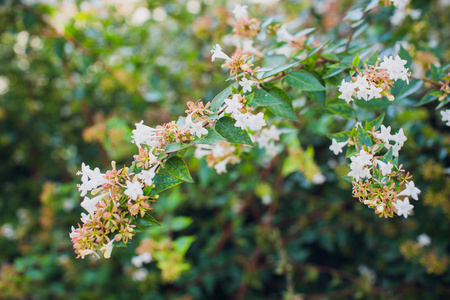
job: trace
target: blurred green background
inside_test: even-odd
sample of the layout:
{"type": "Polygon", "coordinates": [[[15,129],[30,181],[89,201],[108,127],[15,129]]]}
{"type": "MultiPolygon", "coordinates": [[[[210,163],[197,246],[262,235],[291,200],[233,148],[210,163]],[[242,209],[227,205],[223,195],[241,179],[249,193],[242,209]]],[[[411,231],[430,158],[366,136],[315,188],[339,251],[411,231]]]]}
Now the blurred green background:
{"type": "MultiPolygon", "coordinates": [[[[291,299],[450,299],[449,245],[450,193],[449,161],[450,135],[433,103],[410,110],[426,90],[426,86],[399,105],[389,106],[385,123],[397,130],[403,126],[408,139],[399,159],[412,174],[416,185],[423,191],[410,218],[380,219],[351,195],[351,185],[339,178],[348,172],[345,159],[332,155],[326,134],[344,129],[348,122],[327,113],[300,96],[294,102],[302,116],[296,127],[301,134],[283,137],[292,146],[269,162],[256,150],[226,174],[218,175],[189,151],[186,157],[195,181],[162,194],[152,214],[164,225],[160,228],[151,227],[137,236],[127,248],[115,248],[110,260],[76,260],[69,237],[70,226],[78,223],[81,211],[76,174],[82,162],[106,171],[113,159],[120,165],[129,164],[138,150],[131,142],[131,130],[140,119],[152,126],[175,119],[184,112],[186,101],[210,100],[227,85],[227,74],[211,61],[211,46],[218,42],[231,51],[229,18],[235,2],[206,0],[148,1],[97,0],[93,1],[1,1],[0,6],[0,278],[0,299],[291,299]],[[152,253],[152,260],[140,266],[131,259],[145,252],[152,253]],[[309,181],[318,169],[327,179],[323,184],[313,184],[309,181]],[[431,245],[421,247],[416,238],[424,233],[431,238],[431,245]],[[299,168],[286,172],[286,164],[296,164],[299,168]]],[[[413,1],[409,4],[422,13],[419,21],[408,17],[398,26],[390,26],[393,7],[381,8],[368,16],[369,27],[359,37],[363,44],[385,49],[403,45],[414,60],[414,76],[421,77],[431,63],[449,63],[449,1],[413,1]]],[[[317,27],[317,38],[346,38],[350,30],[349,24],[341,21],[351,6],[365,1],[247,1],[252,16],[272,17],[279,22],[293,22],[299,28],[317,27]]],[[[279,127],[293,126],[280,122],[279,127]]]]}

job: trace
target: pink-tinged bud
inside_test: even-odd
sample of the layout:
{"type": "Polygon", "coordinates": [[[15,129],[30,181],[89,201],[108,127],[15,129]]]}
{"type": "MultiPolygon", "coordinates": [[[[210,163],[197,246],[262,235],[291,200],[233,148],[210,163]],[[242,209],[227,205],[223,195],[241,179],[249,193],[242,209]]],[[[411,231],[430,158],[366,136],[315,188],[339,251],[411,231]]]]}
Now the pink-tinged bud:
{"type": "Polygon", "coordinates": [[[116,234],[114,238],[115,241],[118,242],[122,239],[122,234],[116,234]]]}

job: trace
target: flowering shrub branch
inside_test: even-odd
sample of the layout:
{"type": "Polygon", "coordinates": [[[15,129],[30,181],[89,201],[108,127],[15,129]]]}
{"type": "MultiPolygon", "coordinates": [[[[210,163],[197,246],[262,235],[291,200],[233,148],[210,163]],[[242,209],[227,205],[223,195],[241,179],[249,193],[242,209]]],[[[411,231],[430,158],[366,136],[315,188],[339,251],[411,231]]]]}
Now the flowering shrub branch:
{"type": "MultiPolygon", "coordinates": [[[[105,258],[110,258],[113,245],[126,244],[144,227],[160,224],[149,214],[161,192],[184,182],[194,182],[187,166],[182,157],[188,148],[195,147],[195,157],[205,157],[209,167],[213,167],[218,174],[227,172],[227,166],[239,163],[243,153],[249,152],[255,144],[272,158],[285,148],[280,141],[283,130],[274,125],[278,118],[297,123],[302,114],[295,110],[289,92],[293,90],[302,93],[327,112],[346,119],[355,120],[356,125],[350,130],[330,134],[331,143],[330,150],[337,156],[347,146],[346,156],[350,158],[349,171],[345,179],[352,183],[354,197],[375,211],[380,217],[391,218],[396,215],[408,218],[414,208],[409,199],[418,200],[419,190],[415,185],[411,174],[404,170],[399,160],[399,152],[407,139],[402,128],[395,134],[391,134],[391,127],[383,125],[384,114],[373,120],[359,122],[356,108],[376,111],[385,108],[398,98],[419,88],[423,81],[409,79],[408,61],[398,55],[379,57],[378,52],[369,57],[353,50],[350,46],[353,32],[345,45],[314,41],[309,35],[315,29],[306,29],[294,35],[288,32],[285,25],[269,20],[261,20],[250,16],[246,6],[237,5],[233,11],[232,29],[235,36],[236,50],[227,54],[218,43],[212,47],[211,61],[224,60],[222,68],[229,71],[231,84],[210,102],[187,102],[186,116],[153,128],[139,122],[133,131],[132,142],[139,148],[131,166],[118,169],[113,161],[111,169],[104,173],[83,164],[80,173],[82,182],[78,187],[84,199],[81,205],[89,214],[82,214],[81,223],[70,234],[76,254],[83,258],[100,250],[105,258]],[[263,43],[270,36],[272,43],[263,43]],[[86,196],[89,191],[93,198],[86,196]]],[[[433,91],[422,103],[438,99],[442,103],[448,103],[449,79],[448,75],[439,77],[439,92],[433,91]]],[[[371,9],[379,5],[379,0],[360,15],[348,15],[351,21],[362,21],[371,9]]],[[[450,127],[450,111],[441,111],[442,118],[450,127]]],[[[313,181],[321,182],[325,180],[322,174],[318,173],[313,181]]],[[[385,5],[398,5],[397,1],[384,1],[385,5]]]]}

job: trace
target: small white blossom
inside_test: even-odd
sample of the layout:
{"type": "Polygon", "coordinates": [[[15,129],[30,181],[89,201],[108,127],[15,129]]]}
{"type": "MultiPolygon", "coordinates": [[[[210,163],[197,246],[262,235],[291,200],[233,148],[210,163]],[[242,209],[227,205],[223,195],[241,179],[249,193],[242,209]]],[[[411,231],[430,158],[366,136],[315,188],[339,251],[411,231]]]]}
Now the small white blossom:
{"type": "Polygon", "coordinates": [[[251,80],[246,79],[248,78],[242,78],[242,80],[238,83],[243,87],[243,91],[244,93],[249,92],[253,91],[252,90],[252,85],[255,83],[251,80]]]}
{"type": "Polygon", "coordinates": [[[194,156],[198,159],[200,159],[210,154],[213,147],[212,145],[202,144],[197,144],[196,147],[196,151],[195,149],[194,156]]]}
{"type": "Polygon", "coordinates": [[[139,268],[142,267],[143,263],[150,263],[152,260],[152,256],[150,252],[145,252],[141,254],[132,258],[132,263],[134,266],[139,268]]]}
{"type": "Polygon", "coordinates": [[[69,236],[71,239],[79,237],[80,235],[79,231],[77,231],[74,227],[73,225],[71,228],[71,234],[70,232],[69,236]]]}
{"type": "Polygon", "coordinates": [[[157,165],[148,170],[143,170],[137,175],[138,179],[139,179],[145,183],[145,185],[150,186],[153,184],[153,178],[154,178],[156,174],[155,172],[156,168],[159,165],[157,165]]]}
{"type": "Polygon", "coordinates": [[[431,238],[426,234],[420,234],[417,239],[418,243],[420,247],[427,246],[431,244],[431,238]]]}
{"type": "Polygon", "coordinates": [[[212,61],[213,61],[217,58],[221,59],[225,59],[227,61],[231,60],[231,58],[223,52],[221,46],[218,44],[216,44],[211,51],[212,55],[212,61]]]}
{"type": "MultiPolygon", "coordinates": [[[[391,141],[392,137],[390,133],[391,129],[391,128],[389,125],[387,128],[383,125],[381,125],[381,132],[377,134],[376,135],[377,138],[380,139],[385,142],[385,145],[389,145],[389,141],[390,139],[391,141]]],[[[389,146],[388,147],[385,148],[389,148],[389,146]]]]}
{"type": "Polygon", "coordinates": [[[339,92],[341,92],[341,95],[337,98],[345,100],[348,104],[349,103],[354,100],[353,99],[352,97],[354,96],[355,92],[355,84],[352,82],[345,82],[345,80],[343,80],[339,89],[339,92]]]}
{"type": "Polygon", "coordinates": [[[102,194],[90,199],[89,197],[85,197],[81,204],[81,208],[82,206],[89,214],[93,216],[95,212],[97,204],[106,197],[108,197],[108,194],[102,194]]]}
{"type": "Polygon", "coordinates": [[[214,167],[216,171],[218,174],[225,173],[227,172],[226,165],[228,161],[228,159],[226,159],[214,165],[214,167]]]}
{"type": "Polygon", "coordinates": [[[127,187],[124,193],[124,194],[128,196],[132,199],[135,200],[141,195],[143,195],[143,191],[141,187],[141,185],[139,181],[132,182],[130,181],[126,181],[126,185],[127,187]]]}
{"type": "Polygon", "coordinates": [[[379,166],[383,176],[386,176],[392,173],[393,164],[392,166],[391,162],[385,163],[379,160],[376,161],[378,165],[379,166]]]}
{"type": "Polygon", "coordinates": [[[276,140],[274,141],[279,141],[281,133],[281,131],[274,125],[270,125],[272,126],[268,129],[266,128],[262,130],[262,133],[269,139],[276,140]]]}
{"type": "Polygon", "coordinates": [[[450,109],[446,109],[448,110],[442,111],[440,112],[442,117],[442,119],[440,119],[444,122],[448,122],[446,124],[446,126],[450,126],[450,109]]]}
{"type": "Polygon", "coordinates": [[[212,148],[211,152],[213,156],[214,157],[219,158],[217,157],[222,157],[226,155],[226,149],[219,144],[217,144],[212,148]]]}
{"type": "Polygon", "coordinates": [[[110,258],[112,250],[113,250],[113,245],[114,239],[111,239],[110,242],[105,245],[100,249],[105,259],[106,257],[106,259],[110,258]]]}
{"type": "Polygon", "coordinates": [[[387,57],[385,55],[383,62],[380,63],[380,68],[385,69],[386,69],[390,79],[395,80],[395,81],[399,79],[406,81],[409,85],[409,78],[408,80],[409,72],[408,74],[409,69],[404,67],[404,65],[408,62],[405,60],[403,60],[397,55],[394,60],[393,56],[387,57]]]}
{"type": "Polygon", "coordinates": [[[232,99],[225,99],[225,101],[224,101],[227,106],[225,110],[225,113],[231,113],[233,114],[240,111],[239,110],[244,106],[239,101],[238,95],[233,95],[232,99]]]}
{"type": "Polygon", "coordinates": [[[343,149],[342,149],[348,142],[349,141],[341,142],[337,142],[337,140],[333,138],[332,140],[332,144],[329,148],[335,155],[339,155],[338,154],[343,152],[343,149]]]}
{"type": "Polygon", "coordinates": [[[236,19],[244,18],[244,17],[248,16],[248,12],[247,10],[248,6],[246,5],[244,5],[236,4],[233,10],[233,13],[236,19]]]}
{"type": "Polygon", "coordinates": [[[398,200],[395,202],[393,202],[393,206],[395,207],[397,211],[397,215],[401,216],[403,215],[406,219],[410,213],[411,215],[412,210],[414,207],[415,206],[411,205],[408,198],[405,198],[403,201],[399,200],[398,200]]]}
{"type": "Polygon", "coordinates": [[[326,177],[321,173],[320,172],[315,174],[314,174],[311,181],[313,182],[311,183],[317,184],[321,184],[325,182],[326,181],[326,177]]]}
{"type": "Polygon", "coordinates": [[[90,214],[81,213],[81,220],[83,223],[87,223],[90,219],[90,214]]]}
{"type": "Polygon", "coordinates": [[[244,130],[246,130],[250,124],[249,123],[249,114],[247,113],[244,114],[238,111],[236,111],[233,115],[234,119],[236,120],[235,127],[238,127],[244,130]]]}
{"type": "Polygon", "coordinates": [[[401,148],[404,144],[404,143],[407,139],[405,135],[404,136],[403,128],[401,128],[398,133],[393,136],[392,135],[392,140],[396,142],[396,144],[398,144],[401,148]]]}
{"type": "Polygon", "coordinates": [[[204,122],[200,121],[196,123],[193,123],[192,127],[190,128],[190,132],[192,135],[196,135],[199,139],[200,138],[204,135],[208,134],[208,130],[207,129],[203,127],[203,123],[204,122]]]}
{"type": "Polygon", "coordinates": [[[256,115],[253,115],[249,116],[248,124],[248,128],[253,131],[257,131],[261,130],[262,127],[266,125],[266,123],[264,117],[264,113],[261,112],[256,115]]]}
{"type": "Polygon", "coordinates": [[[147,278],[148,272],[146,269],[142,268],[140,268],[132,273],[132,279],[136,281],[142,281],[147,278]]]}
{"type": "Polygon", "coordinates": [[[398,194],[400,196],[411,196],[414,200],[418,200],[418,194],[420,194],[421,190],[416,187],[413,181],[411,181],[405,186],[405,190],[398,194]]]}
{"type": "Polygon", "coordinates": [[[89,165],[84,165],[86,164],[82,163],[82,170],[77,172],[76,175],[80,175],[82,176],[81,178],[82,184],[78,184],[77,186],[80,192],[81,192],[81,196],[86,196],[87,192],[92,190],[95,189],[103,184],[108,182],[104,176],[104,174],[100,173],[100,172],[99,168],[95,168],[94,170],[90,170],[90,169],[89,165]]]}
{"type": "Polygon", "coordinates": [[[132,143],[135,143],[140,149],[142,144],[145,144],[151,146],[149,147],[154,147],[158,146],[159,142],[156,133],[157,130],[148,126],[143,124],[143,120],[142,119],[140,123],[135,123],[136,128],[132,132],[133,136],[132,137],[132,143]]]}

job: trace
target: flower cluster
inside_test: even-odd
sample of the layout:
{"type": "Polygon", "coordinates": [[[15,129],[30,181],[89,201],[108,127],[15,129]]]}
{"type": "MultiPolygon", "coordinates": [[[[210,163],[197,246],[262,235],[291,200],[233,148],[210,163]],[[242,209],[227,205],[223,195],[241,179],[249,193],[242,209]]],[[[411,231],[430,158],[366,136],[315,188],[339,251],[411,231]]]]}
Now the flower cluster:
{"type": "Polygon", "coordinates": [[[342,152],[342,148],[346,145],[353,146],[360,149],[350,156],[350,172],[346,175],[352,180],[353,190],[353,196],[369,207],[375,209],[375,213],[380,215],[380,217],[393,217],[394,213],[400,216],[408,217],[412,212],[413,206],[409,201],[410,198],[418,201],[418,195],[420,191],[411,179],[411,175],[402,169],[402,165],[398,165],[398,161],[399,151],[407,139],[401,129],[394,135],[390,134],[391,128],[381,125],[381,131],[370,131],[366,132],[374,142],[373,146],[358,145],[356,137],[343,142],[338,142],[333,138],[330,148],[336,155],[342,152]],[[383,148],[389,150],[383,155],[380,154],[383,148]]]}
{"type": "Polygon", "coordinates": [[[226,141],[225,141],[212,145],[202,144],[198,144],[194,156],[199,159],[205,156],[209,167],[214,167],[217,173],[219,174],[227,172],[226,166],[229,162],[229,164],[236,164],[240,162],[240,155],[244,146],[242,145],[233,145],[226,141]]]}
{"type": "Polygon", "coordinates": [[[393,56],[387,57],[385,55],[383,62],[379,63],[379,61],[374,65],[366,66],[366,70],[357,70],[358,74],[357,76],[353,77],[351,81],[347,82],[343,80],[339,89],[341,94],[338,98],[343,99],[348,103],[352,102],[354,97],[368,101],[375,98],[381,98],[385,96],[391,101],[395,100],[390,92],[389,92],[395,81],[399,79],[406,81],[408,84],[409,69],[403,66],[408,62],[402,59],[397,55],[394,60],[393,56]]]}

